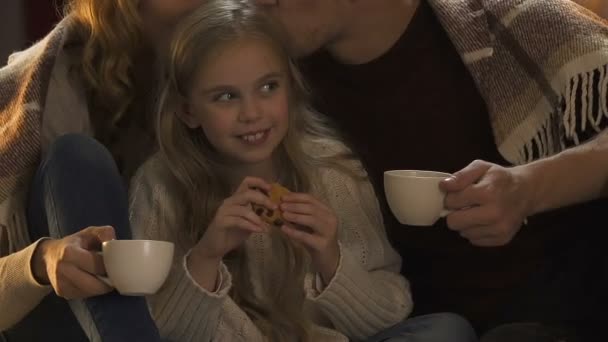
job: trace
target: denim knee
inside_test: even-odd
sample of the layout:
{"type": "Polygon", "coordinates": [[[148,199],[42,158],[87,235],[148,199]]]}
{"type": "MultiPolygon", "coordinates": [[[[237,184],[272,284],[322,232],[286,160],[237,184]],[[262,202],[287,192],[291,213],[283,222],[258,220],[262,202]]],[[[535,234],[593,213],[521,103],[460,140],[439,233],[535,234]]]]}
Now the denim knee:
{"type": "Polygon", "coordinates": [[[434,331],[445,337],[437,339],[437,341],[464,342],[473,342],[478,340],[476,332],[468,320],[461,316],[453,313],[437,313],[424,316],[430,321],[434,331]]]}
{"type": "Polygon", "coordinates": [[[110,225],[114,227],[119,238],[127,238],[131,237],[128,216],[128,204],[126,187],[110,152],[101,144],[92,138],[77,134],[68,134],[58,138],[50,145],[45,158],[38,170],[30,189],[28,209],[28,221],[40,226],[39,232],[33,232],[37,229],[29,229],[32,236],[64,237],[90,226],[110,225]]]}
{"type": "Polygon", "coordinates": [[[478,339],[475,331],[468,321],[459,315],[451,313],[436,313],[408,318],[404,321],[368,339],[367,342],[476,342],[478,339]]]}
{"type": "Polygon", "coordinates": [[[65,176],[66,172],[70,174],[78,174],[82,172],[89,174],[93,173],[108,174],[117,174],[118,170],[111,154],[103,145],[92,138],[81,134],[66,134],[56,139],[49,148],[43,166],[45,173],[53,178],[58,177],[65,176]]]}
{"type": "Polygon", "coordinates": [[[463,317],[459,315],[452,313],[447,312],[433,315],[435,318],[435,322],[437,330],[442,331],[450,332],[453,334],[453,338],[448,339],[449,341],[454,342],[464,342],[477,341],[477,334],[470,322],[463,317]]]}
{"type": "MultiPolygon", "coordinates": [[[[564,327],[544,325],[544,324],[532,322],[523,322],[519,323],[511,323],[498,326],[487,332],[482,336],[481,341],[484,342],[508,342],[512,341],[525,342],[542,342],[565,341],[576,341],[580,340],[573,334],[573,332],[564,327]]],[[[597,340],[602,340],[601,338],[597,340]]]]}

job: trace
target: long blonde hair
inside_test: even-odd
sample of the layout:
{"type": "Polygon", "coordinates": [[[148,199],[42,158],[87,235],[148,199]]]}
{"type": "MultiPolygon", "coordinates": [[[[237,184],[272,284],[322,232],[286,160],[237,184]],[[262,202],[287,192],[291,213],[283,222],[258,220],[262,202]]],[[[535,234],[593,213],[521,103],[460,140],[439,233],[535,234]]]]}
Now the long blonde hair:
{"type": "MultiPolygon", "coordinates": [[[[122,159],[126,164],[138,156],[123,152],[130,149],[130,142],[126,141],[129,136],[129,141],[148,140],[142,146],[146,144],[153,146],[153,127],[146,127],[146,116],[153,106],[147,107],[147,100],[140,95],[146,91],[136,84],[134,68],[136,58],[149,49],[144,38],[142,22],[138,10],[138,0],[67,0],[64,7],[64,15],[70,17],[75,23],[73,44],[79,47],[79,56],[75,71],[83,81],[87,95],[91,120],[95,131],[96,138],[109,148],[120,166],[122,159]]],[[[123,167],[133,169],[136,165],[123,167]]],[[[155,70],[150,70],[149,74],[154,74],[155,70]]]]}
{"type": "MultiPolygon", "coordinates": [[[[245,0],[210,0],[178,26],[170,51],[165,73],[167,78],[160,100],[157,124],[157,138],[160,145],[162,163],[170,170],[176,184],[174,189],[180,202],[175,206],[178,227],[186,227],[181,234],[186,248],[195,244],[201,237],[223,199],[230,196],[232,190],[222,176],[222,170],[226,167],[205,138],[201,129],[189,129],[176,115],[190,92],[200,67],[206,56],[222,45],[244,37],[261,38],[270,43],[289,71],[289,129],[279,148],[281,182],[293,191],[309,192],[318,180],[313,170],[332,161],[315,157],[307,153],[304,147],[307,141],[322,139],[335,140],[335,134],[320,116],[309,109],[308,95],[300,76],[283,43],[283,34],[272,20],[258,11],[245,0]]],[[[272,262],[265,270],[276,277],[263,277],[262,296],[254,295],[248,263],[248,256],[244,249],[237,250],[225,259],[233,273],[234,287],[231,296],[270,341],[283,341],[295,339],[308,342],[311,323],[303,309],[305,298],[303,286],[309,260],[303,249],[295,245],[276,228],[271,234],[272,262]]]]}

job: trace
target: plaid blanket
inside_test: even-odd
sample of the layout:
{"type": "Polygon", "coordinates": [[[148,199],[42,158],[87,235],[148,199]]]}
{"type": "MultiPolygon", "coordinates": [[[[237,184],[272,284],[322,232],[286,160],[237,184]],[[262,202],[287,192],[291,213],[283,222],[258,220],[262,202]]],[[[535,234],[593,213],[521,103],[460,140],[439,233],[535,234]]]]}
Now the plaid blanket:
{"type": "Polygon", "coordinates": [[[48,87],[56,57],[63,46],[71,20],[67,19],[62,22],[45,38],[25,51],[15,54],[10,57],[7,65],[0,69],[0,204],[8,198],[19,188],[28,184],[39,162],[40,154],[41,124],[48,87]]]}

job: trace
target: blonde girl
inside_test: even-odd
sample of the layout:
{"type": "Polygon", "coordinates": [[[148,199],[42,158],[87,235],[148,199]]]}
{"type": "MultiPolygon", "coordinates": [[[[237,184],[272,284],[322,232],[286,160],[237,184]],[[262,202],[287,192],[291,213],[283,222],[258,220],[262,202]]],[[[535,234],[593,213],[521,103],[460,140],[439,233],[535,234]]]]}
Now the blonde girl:
{"type": "Polygon", "coordinates": [[[321,118],[309,108],[306,90],[284,47],[281,33],[271,21],[243,0],[210,0],[181,23],[172,43],[165,71],[167,80],[161,97],[157,128],[160,151],[140,169],[131,188],[131,221],[135,237],[174,241],[178,247],[172,272],[159,293],[149,299],[153,315],[163,337],[179,341],[317,341],[382,340],[409,331],[411,336],[424,340],[433,331],[444,331],[436,322],[457,322],[462,329],[448,329],[449,341],[469,341],[472,334],[466,322],[447,316],[425,320],[423,324],[407,324],[377,337],[373,336],[404,320],[411,311],[412,304],[407,281],[399,273],[401,260],[388,243],[374,192],[360,165],[321,118]],[[283,222],[271,226],[253,211],[253,205],[282,213],[283,222]],[[275,203],[266,195],[274,190],[272,183],[280,183],[291,191],[275,203]]]}

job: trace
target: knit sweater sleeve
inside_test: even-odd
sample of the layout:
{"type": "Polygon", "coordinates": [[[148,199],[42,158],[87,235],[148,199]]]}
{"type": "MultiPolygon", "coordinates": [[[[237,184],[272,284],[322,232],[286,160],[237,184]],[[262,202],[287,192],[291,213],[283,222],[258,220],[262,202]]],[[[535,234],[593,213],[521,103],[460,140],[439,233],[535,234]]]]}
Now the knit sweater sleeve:
{"type": "Polygon", "coordinates": [[[134,238],[173,241],[176,245],[173,266],[167,279],[159,291],[155,294],[147,297],[149,307],[163,339],[174,341],[263,341],[261,334],[245,312],[240,309],[228,295],[232,285],[232,277],[225,265],[221,264],[217,289],[212,292],[205,290],[196,283],[188,272],[185,261],[188,254],[180,245],[175,237],[180,225],[175,219],[175,213],[170,209],[173,203],[177,202],[169,188],[166,175],[159,173],[160,166],[156,159],[145,164],[133,179],[130,195],[130,218],[134,238]]]}
{"type": "MultiPolygon", "coordinates": [[[[389,243],[382,220],[380,209],[371,184],[367,181],[358,181],[334,169],[323,172],[323,184],[326,188],[328,200],[339,220],[339,241],[341,254],[336,274],[324,289],[319,275],[311,288],[307,289],[310,299],[331,321],[337,330],[355,340],[362,340],[403,320],[409,315],[413,306],[408,282],[399,274],[401,259],[389,243]]],[[[356,163],[355,167],[360,169],[360,165],[356,163]]]]}
{"type": "Polygon", "coordinates": [[[0,331],[8,329],[20,321],[32,310],[38,305],[43,298],[51,292],[51,287],[39,284],[35,279],[31,271],[30,261],[37,246],[41,240],[35,243],[22,250],[0,258],[0,292],[0,309],[0,331]]]}

